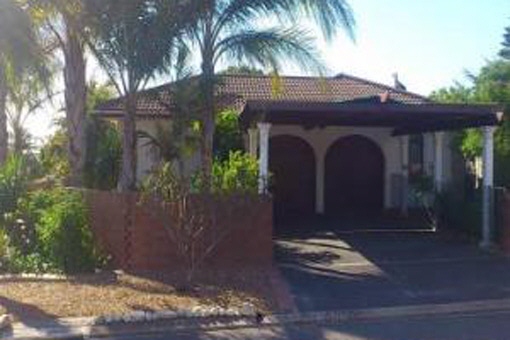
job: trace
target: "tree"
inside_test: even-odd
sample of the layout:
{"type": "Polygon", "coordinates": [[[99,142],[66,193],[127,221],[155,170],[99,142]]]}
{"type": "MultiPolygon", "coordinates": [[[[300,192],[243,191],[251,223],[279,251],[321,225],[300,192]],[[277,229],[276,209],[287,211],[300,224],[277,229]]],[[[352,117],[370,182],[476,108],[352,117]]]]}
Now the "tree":
{"type": "MultiPolygon", "coordinates": [[[[84,170],[84,179],[83,183],[85,187],[104,190],[110,190],[116,187],[119,173],[121,152],[121,145],[120,132],[117,126],[113,123],[99,118],[91,114],[92,111],[98,103],[112,98],[114,91],[110,85],[90,82],[87,87],[87,102],[86,141],[87,157],[84,170]]],[[[69,177],[70,168],[67,153],[68,138],[65,127],[65,121],[61,120],[56,123],[59,127],[53,135],[43,146],[40,151],[40,161],[46,174],[54,176],[60,180],[64,180],[69,177]]]]}
{"type": "Polygon", "coordinates": [[[125,191],[134,190],[136,186],[136,152],[137,140],[136,131],[137,93],[146,86],[147,82],[158,73],[165,71],[175,58],[176,47],[194,12],[191,5],[184,5],[178,0],[166,1],[126,0],[122,1],[110,0],[86,0],[88,14],[91,19],[94,40],[88,42],[91,49],[123,100],[125,113],[123,119],[123,147],[122,170],[120,181],[120,190],[125,191]]]}
{"type": "Polygon", "coordinates": [[[86,128],[87,144],[87,154],[84,173],[84,187],[102,190],[111,190],[116,188],[118,183],[122,153],[121,133],[119,127],[114,123],[92,114],[91,113],[98,104],[114,97],[115,91],[110,84],[99,84],[95,82],[90,82],[88,86],[87,107],[87,124],[86,128]]]}
{"type": "Polygon", "coordinates": [[[201,82],[205,105],[203,124],[202,158],[203,174],[206,184],[210,184],[213,156],[213,144],[215,128],[215,88],[216,82],[215,75],[216,65],[220,60],[228,58],[239,63],[244,62],[278,70],[284,62],[293,61],[307,69],[322,69],[313,41],[307,31],[296,27],[284,28],[281,24],[286,21],[294,22],[304,16],[313,19],[320,27],[326,38],[332,38],[340,28],[344,28],[352,36],[354,21],[350,8],[344,0],[229,0],[225,1],[211,0],[203,0],[199,13],[198,24],[193,27],[188,36],[191,45],[198,46],[201,60],[201,82]],[[258,27],[253,24],[268,17],[276,17],[281,25],[269,28],[258,27]]]}
{"type": "Polygon", "coordinates": [[[502,43],[503,48],[501,50],[499,54],[500,56],[501,57],[505,59],[510,61],[510,26],[505,29],[504,40],[502,43]]]}
{"type": "Polygon", "coordinates": [[[48,79],[42,80],[39,74],[34,72],[26,72],[18,78],[11,79],[9,83],[8,100],[8,104],[6,110],[8,121],[7,121],[11,134],[11,149],[14,154],[22,154],[30,149],[32,137],[25,126],[27,119],[36,113],[46,102],[50,100],[53,94],[49,92],[47,87],[48,79]]]}
{"type": "Polygon", "coordinates": [[[41,54],[32,22],[30,17],[18,1],[12,0],[0,1],[0,166],[4,163],[7,157],[8,149],[8,139],[6,105],[9,87],[9,78],[17,77],[29,68],[39,68],[41,60],[41,54]]]}
{"type": "Polygon", "coordinates": [[[86,156],[86,112],[87,92],[86,73],[85,40],[84,32],[88,32],[81,0],[28,0],[32,10],[33,17],[40,25],[49,41],[45,44],[52,47],[56,45],[63,56],[65,65],[63,70],[65,89],[65,112],[66,116],[65,125],[68,137],[67,151],[70,168],[69,181],[71,185],[78,186],[82,185],[86,156]]]}
{"type": "MultiPolygon", "coordinates": [[[[468,87],[459,85],[446,89],[442,89],[434,92],[431,97],[439,102],[458,103],[497,103],[504,106],[505,117],[502,124],[497,130],[495,134],[495,179],[496,185],[503,186],[510,186],[510,122],[506,117],[510,111],[510,62],[499,58],[498,60],[490,61],[481,69],[477,75],[469,75],[471,83],[468,87]]],[[[471,160],[481,155],[482,151],[482,136],[479,129],[468,129],[458,133],[455,139],[456,145],[466,159],[471,160]]]]}

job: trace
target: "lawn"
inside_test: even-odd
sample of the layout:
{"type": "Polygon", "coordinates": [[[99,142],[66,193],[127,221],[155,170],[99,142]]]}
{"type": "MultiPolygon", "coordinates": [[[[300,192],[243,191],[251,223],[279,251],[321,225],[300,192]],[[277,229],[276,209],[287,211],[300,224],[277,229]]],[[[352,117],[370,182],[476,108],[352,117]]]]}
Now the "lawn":
{"type": "Polygon", "coordinates": [[[268,272],[262,271],[238,271],[229,273],[203,275],[197,280],[192,289],[183,289],[182,281],[176,280],[175,275],[165,274],[139,276],[124,274],[107,273],[91,275],[84,275],[53,280],[33,279],[16,279],[0,278],[0,315],[6,313],[13,314],[16,320],[45,319],[59,317],[77,317],[121,314],[137,310],[149,311],[187,309],[199,306],[220,306],[226,308],[240,308],[247,303],[251,303],[261,310],[266,312],[274,308],[274,299],[268,272]]]}

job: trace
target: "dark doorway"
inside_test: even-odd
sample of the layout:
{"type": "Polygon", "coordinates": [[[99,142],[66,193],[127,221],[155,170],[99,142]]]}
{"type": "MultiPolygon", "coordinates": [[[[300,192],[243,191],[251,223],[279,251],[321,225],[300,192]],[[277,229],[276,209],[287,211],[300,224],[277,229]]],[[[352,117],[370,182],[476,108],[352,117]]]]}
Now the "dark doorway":
{"type": "Polygon", "coordinates": [[[284,135],[271,138],[270,143],[270,170],[272,175],[271,190],[274,202],[274,213],[276,222],[288,221],[292,221],[300,218],[313,216],[315,211],[316,175],[316,165],[314,152],[310,145],[305,141],[298,137],[284,135]]]}
{"type": "Polygon", "coordinates": [[[326,215],[331,216],[374,216],[382,211],[384,195],[384,156],[378,145],[366,137],[355,135],[338,139],[328,150],[325,161],[325,187],[326,215]]]}

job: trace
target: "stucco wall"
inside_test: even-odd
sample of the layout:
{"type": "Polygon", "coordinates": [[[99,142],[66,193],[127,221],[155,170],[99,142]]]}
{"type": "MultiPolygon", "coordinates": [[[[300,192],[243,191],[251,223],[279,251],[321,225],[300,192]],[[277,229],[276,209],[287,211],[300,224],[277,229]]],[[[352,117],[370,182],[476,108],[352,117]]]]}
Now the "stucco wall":
{"type": "MultiPolygon", "coordinates": [[[[324,165],[325,157],[329,147],[340,138],[355,134],[368,138],[377,144],[383,152],[385,160],[385,187],[384,202],[385,208],[398,208],[399,206],[394,197],[395,185],[393,177],[401,175],[402,169],[401,145],[399,137],[392,137],[392,128],[346,127],[337,127],[317,128],[309,130],[299,126],[274,125],[271,129],[271,137],[281,135],[290,135],[300,137],[309,143],[313,149],[316,157],[317,182],[316,195],[317,199],[316,206],[316,211],[320,213],[324,211],[324,165]]],[[[146,140],[138,140],[138,164],[137,177],[140,181],[152,170],[158,159],[157,155],[145,144],[146,140]]],[[[424,134],[424,164],[427,175],[433,176],[435,166],[434,133],[424,134]]],[[[450,182],[452,178],[452,166],[451,133],[445,133],[443,143],[443,173],[444,183],[450,182]]],[[[195,152],[185,163],[185,171],[190,173],[198,169],[200,165],[200,157],[199,152],[195,152]]],[[[154,134],[156,130],[157,121],[139,121],[136,128],[154,134]]],[[[169,124],[168,120],[162,123],[169,124]]]]}

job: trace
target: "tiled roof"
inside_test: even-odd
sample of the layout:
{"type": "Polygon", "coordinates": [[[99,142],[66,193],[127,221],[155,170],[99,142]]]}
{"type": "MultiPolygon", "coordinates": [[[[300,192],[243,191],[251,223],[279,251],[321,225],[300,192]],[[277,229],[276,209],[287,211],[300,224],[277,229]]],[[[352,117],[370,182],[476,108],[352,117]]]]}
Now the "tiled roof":
{"type": "MultiPolygon", "coordinates": [[[[422,104],[430,102],[426,97],[409,92],[397,90],[389,86],[347,75],[341,74],[335,77],[291,77],[281,76],[277,78],[269,76],[257,75],[223,75],[218,78],[217,93],[222,98],[225,105],[235,107],[241,111],[247,101],[254,100],[266,100],[316,102],[341,102],[367,100],[388,93],[390,101],[408,104],[422,104]]],[[[138,114],[152,116],[168,115],[171,110],[172,99],[171,95],[174,84],[170,83],[140,93],[138,103],[138,114]]],[[[123,110],[122,100],[116,99],[103,103],[97,107],[96,111],[101,114],[110,115],[121,115],[123,110]]],[[[195,77],[190,81],[196,81],[195,77]]]]}

